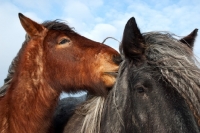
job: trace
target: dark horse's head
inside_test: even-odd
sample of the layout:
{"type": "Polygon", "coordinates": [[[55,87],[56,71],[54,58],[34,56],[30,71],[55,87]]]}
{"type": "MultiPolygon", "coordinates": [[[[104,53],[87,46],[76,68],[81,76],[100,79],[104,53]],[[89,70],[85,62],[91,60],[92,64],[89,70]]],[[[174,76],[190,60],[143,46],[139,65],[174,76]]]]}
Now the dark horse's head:
{"type": "Polygon", "coordinates": [[[141,34],[134,18],[131,18],[127,23],[125,27],[121,47],[121,51],[124,57],[124,60],[121,65],[117,81],[113,89],[110,93],[105,104],[105,106],[101,124],[101,132],[123,132],[146,133],[195,133],[200,132],[200,70],[197,65],[198,61],[195,60],[192,50],[193,44],[198,30],[196,29],[189,35],[179,40],[175,39],[172,35],[168,33],[152,32],[141,34]]]}

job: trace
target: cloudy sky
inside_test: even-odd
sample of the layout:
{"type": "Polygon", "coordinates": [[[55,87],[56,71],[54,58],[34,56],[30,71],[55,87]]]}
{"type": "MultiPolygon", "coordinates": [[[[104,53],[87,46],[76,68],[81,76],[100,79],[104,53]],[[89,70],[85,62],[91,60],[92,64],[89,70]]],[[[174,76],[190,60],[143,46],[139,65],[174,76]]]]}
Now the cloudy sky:
{"type": "MultiPolygon", "coordinates": [[[[60,19],[65,21],[79,33],[84,36],[97,41],[102,42],[106,37],[110,36],[115,38],[121,40],[124,27],[128,19],[133,16],[135,17],[141,32],[156,31],[169,31],[183,37],[196,28],[200,29],[200,0],[130,0],[0,0],[0,87],[3,83],[3,79],[6,77],[8,68],[12,60],[15,56],[20,48],[22,43],[24,40],[25,32],[21,26],[18,17],[18,13],[20,12],[34,20],[40,23],[46,20],[51,20],[60,19]]],[[[196,45],[194,49],[194,52],[196,56],[200,57],[200,36],[197,36],[196,45]]],[[[109,40],[105,43],[118,50],[119,43],[113,40],[109,40]]]]}

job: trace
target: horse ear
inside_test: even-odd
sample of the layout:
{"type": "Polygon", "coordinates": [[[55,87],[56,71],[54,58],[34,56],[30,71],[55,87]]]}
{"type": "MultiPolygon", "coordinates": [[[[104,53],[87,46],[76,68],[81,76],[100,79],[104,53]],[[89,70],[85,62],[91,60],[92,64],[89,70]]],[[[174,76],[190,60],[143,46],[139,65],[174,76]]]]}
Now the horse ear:
{"type": "Polygon", "coordinates": [[[29,36],[31,37],[35,35],[40,35],[41,33],[45,28],[41,25],[32,20],[20,13],[19,14],[18,13],[21,24],[29,36]]]}
{"type": "Polygon", "coordinates": [[[145,53],[145,41],[137,25],[134,17],[133,17],[129,19],[125,27],[122,40],[121,46],[122,52],[125,56],[125,58],[127,58],[133,60],[137,63],[138,63],[144,60],[145,58],[144,51],[145,53]]]}
{"type": "Polygon", "coordinates": [[[189,35],[185,37],[180,40],[181,42],[187,45],[192,49],[193,48],[195,39],[197,35],[198,29],[194,29],[189,35]]]}

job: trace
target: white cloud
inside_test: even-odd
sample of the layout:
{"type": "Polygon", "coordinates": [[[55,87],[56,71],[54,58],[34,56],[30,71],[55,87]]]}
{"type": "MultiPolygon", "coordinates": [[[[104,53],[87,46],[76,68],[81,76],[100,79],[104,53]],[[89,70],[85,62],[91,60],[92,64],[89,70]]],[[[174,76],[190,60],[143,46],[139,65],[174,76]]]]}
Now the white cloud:
{"type": "Polygon", "coordinates": [[[88,3],[76,0],[71,0],[64,2],[63,10],[63,14],[62,19],[63,17],[65,21],[66,20],[70,27],[75,27],[76,31],[80,33],[81,32],[87,30],[89,30],[91,26],[94,22],[93,20],[95,19],[92,13],[90,7],[89,9],[88,3]]]}
{"type": "Polygon", "coordinates": [[[93,18],[92,13],[91,13],[89,8],[88,7],[88,6],[81,2],[76,0],[72,0],[74,1],[66,1],[64,9],[65,16],[69,17],[74,18],[78,21],[88,21],[86,20],[91,19],[93,18]]]}
{"type": "MultiPolygon", "coordinates": [[[[81,32],[82,36],[83,34],[84,36],[96,41],[100,42],[104,42],[102,41],[107,37],[115,37],[117,34],[118,33],[116,27],[115,27],[110,24],[109,24],[99,23],[101,24],[97,24],[91,31],[87,32],[81,32]]],[[[109,45],[117,50],[118,50],[118,47],[119,43],[115,41],[108,39],[105,44],[109,44],[109,45]]]]}
{"type": "Polygon", "coordinates": [[[104,3],[103,0],[97,0],[99,1],[91,0],[84,0],[81,2],[85,3],[86,3],[86,4],[90,9],[94,10],[99,7],[102,6],[103,6],[104,3]]]}
{"type": "Polygon", "coordinates": [[[100,41],[109,36],[115,36],[117,29],[113,26],[109,24],[97,24],[94,28],[94,29],[87,33],[85,33],[85,37],[86,36],[90,38],[93,38],[95,40],[100,41]]]}
{"type": "Polygon", "coordinates": [[[15,3],[24,10],[31,12],[29,11],[33,10],[31,11],[36,10],[37,10],[37,11],[45,14],[49,13],[50,9],[51,9],[52,3],[54,1],[49,2],[49,0],[13,0],[13,3],[15,3]]]}

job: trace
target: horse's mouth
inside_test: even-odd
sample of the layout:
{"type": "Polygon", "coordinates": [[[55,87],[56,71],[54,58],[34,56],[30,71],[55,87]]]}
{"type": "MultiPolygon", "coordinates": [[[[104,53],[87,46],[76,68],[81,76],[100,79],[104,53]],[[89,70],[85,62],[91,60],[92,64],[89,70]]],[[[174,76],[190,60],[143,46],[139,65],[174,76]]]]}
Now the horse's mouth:
{"type": "Polygon", "coordinates": [[[110,76],[112,76],[116,78],[118,74],[118,72],[106,72],[104,73],[110,76]]]}

